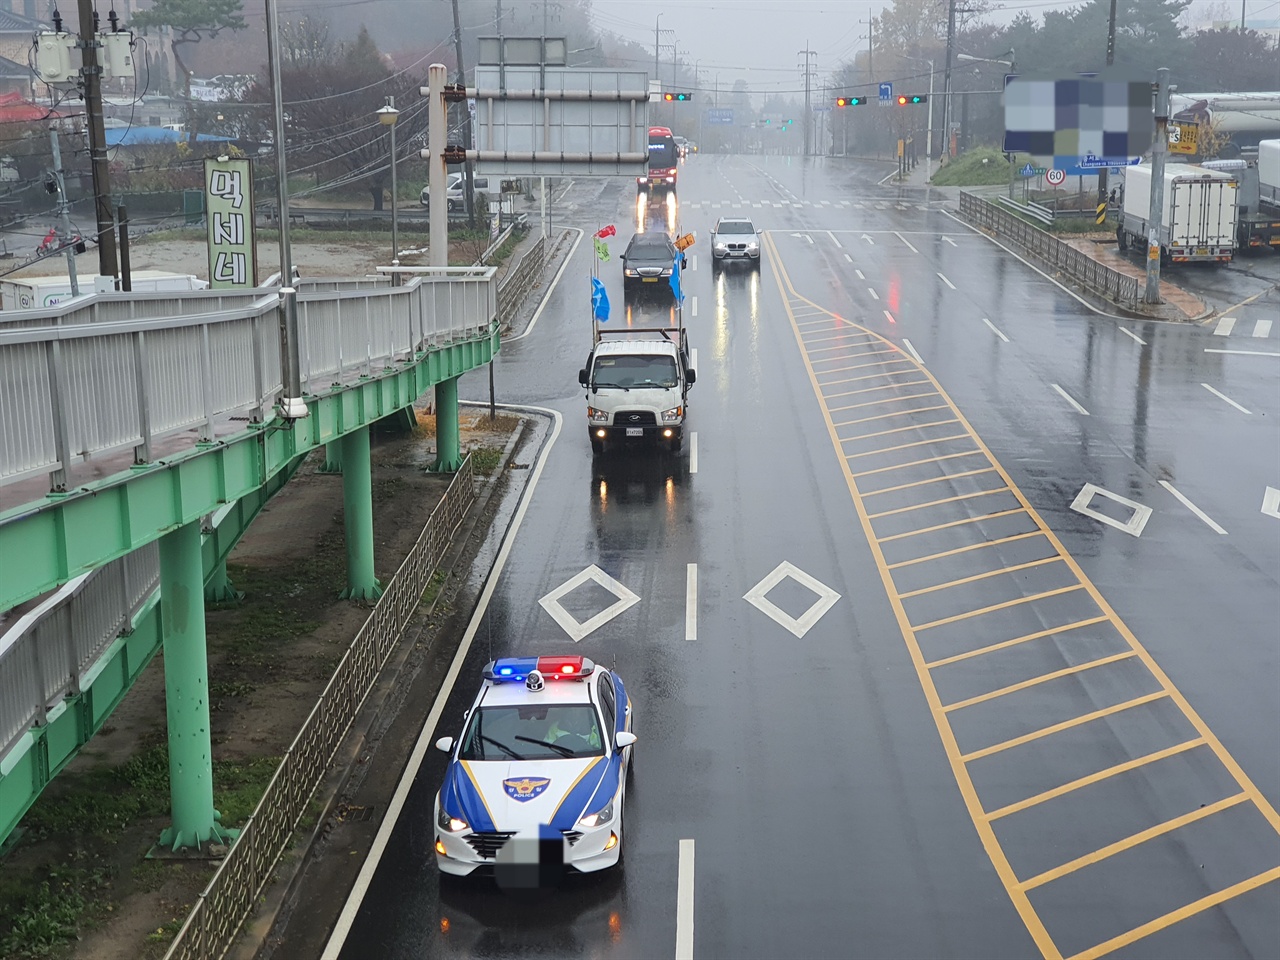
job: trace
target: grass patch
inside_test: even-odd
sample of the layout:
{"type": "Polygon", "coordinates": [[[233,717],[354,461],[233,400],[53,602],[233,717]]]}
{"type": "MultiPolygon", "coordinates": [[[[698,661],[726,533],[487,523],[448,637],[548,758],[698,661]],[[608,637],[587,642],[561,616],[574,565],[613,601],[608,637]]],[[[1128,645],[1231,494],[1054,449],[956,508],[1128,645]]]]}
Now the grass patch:
{"type": "Polygon", "coordinates": [[[422,595],[421,602],[422,606],[429,608],[434,604],[448,576],[443,571],[437,570],[433,574],[422,595]]]}
{"type": "MultiPolygon", "coordinates": [[[[942,167],[931,179],[931,184],[939,186],[969,186],[1007,184],[1010,178],[1010,163],[1006,161],[1002,152],[995,148],[985,146],[971,149],[942,167]]],[[[1025,158],[1016,158],[1015,164],[1025,163],[1025,158]]]]}
{"type": "Polygon", "coordinates": [[[46,792],[31,808],[24,819],[24,825],[36,839],[79,837],[102,841],[117,836],[137,818],[163,816],[169,809],[169,779],[167,746],[160,744],[143,750],[124,764],[116,767],[102,767],[82,773],[65,772],[59,776],[58,789],[46,792]]]}
{"type": "Polygon", "coordinates": [[[84,893],[95,893],[101,885],[90,872],[74,869],[50,871],[50,877],[34,887],[5,884],[0,890],[0,915],[6,919],[0,926],[0,955],[14,960],[49,957],[65,943],[77,937],[79,921],[88,904],[84,893]]]}
{"type": "Polygon", "coordinates": [[[236,826],[244,823],[256,807],[280,762],[280,757],[259,757],[246,760],[227,760],[214,762],[214,804],[221,816],[221,822],[226,826],[236,826]]]}
{"type": "Polygon", "coordinates": [[[501,461],[503,449],[495,446],[480,446],[468,451],[471,458],[474,472],[486,476],[492,475],[501,461]]]}

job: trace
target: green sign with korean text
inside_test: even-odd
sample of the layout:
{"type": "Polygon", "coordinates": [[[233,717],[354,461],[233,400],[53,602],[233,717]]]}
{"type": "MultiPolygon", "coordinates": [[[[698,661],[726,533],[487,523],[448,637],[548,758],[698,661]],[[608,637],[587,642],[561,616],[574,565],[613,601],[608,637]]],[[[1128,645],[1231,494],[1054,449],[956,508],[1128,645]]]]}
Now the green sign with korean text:
{"type": "Polygon", "coordinates": [[[204,180],[210,287],[219,289],[255,287],[257,281],[252,169],[250,159],[223,157],[204,159],[204,180]]]}

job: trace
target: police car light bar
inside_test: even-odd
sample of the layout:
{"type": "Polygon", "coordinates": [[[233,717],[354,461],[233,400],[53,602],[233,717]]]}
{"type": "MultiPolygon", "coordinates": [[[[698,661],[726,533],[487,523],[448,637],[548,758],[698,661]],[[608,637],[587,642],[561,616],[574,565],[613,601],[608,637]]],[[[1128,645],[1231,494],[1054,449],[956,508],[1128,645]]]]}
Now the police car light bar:
{"type": "Polygon", "coordinates": [[[594,671],[595,664],[589,659],[579,656],[503,658],[490,662],[485,668],[483,674],[485,679],[498,682],[523,682],[533,670],[539,671],[545,679],[577,679],[588,676],[594,671]]]}

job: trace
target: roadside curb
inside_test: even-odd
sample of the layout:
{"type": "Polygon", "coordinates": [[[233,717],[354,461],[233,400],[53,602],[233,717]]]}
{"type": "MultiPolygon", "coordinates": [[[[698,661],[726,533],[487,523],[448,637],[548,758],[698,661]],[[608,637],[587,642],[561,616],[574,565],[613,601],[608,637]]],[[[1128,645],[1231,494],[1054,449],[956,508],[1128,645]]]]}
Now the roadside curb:
{"type": "MultiPolygon", "coordinates": [[[[351,794],[355,775],[366,762],[375,731],[390,725],[386,710],[396,704],[391,697],[410,677],[403,676],[411,656],[431,629],[431,621],[447,591],[439,590],[430,607],[422,610],[410,621],[399,641],[395,660],[383,667],[369,701],[360,714],[359,726],[354,725],[311,802],[322,805],[314,827],[303,842],[287,851],[278,863],[273,884],[263,893],[259,909],[248,918],[226,956],[240,960],[272,956],[274,946],[268,942],[277,922],[296,901],[308,863],[336,824],[344,818],[344,798],[351,794]]],[[[483,518],[501,481],[510,476],[509,464],[518,445],[525,438],[532,415],[523,414],[504,447],[498,463],[468,511],[468,518],[452,538],[445,560],[438,569],[449,579],[457,569],[464,551],[483,518]]],[[[438,636],[430,636],[427,653],[437,646],[438,636]]],[[[415,669],[419,671],[426,666],[425,658],[415,669]]]]}

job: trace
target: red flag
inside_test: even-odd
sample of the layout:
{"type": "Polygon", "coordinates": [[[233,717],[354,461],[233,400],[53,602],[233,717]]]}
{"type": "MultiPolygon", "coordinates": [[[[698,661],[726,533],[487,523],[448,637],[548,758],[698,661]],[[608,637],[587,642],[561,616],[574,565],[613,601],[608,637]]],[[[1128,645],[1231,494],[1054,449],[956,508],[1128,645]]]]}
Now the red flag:
{"type": "Polygon", "coordinates": [[[616,235],[616,230],[614,225],[607,225],[597,232],[596,236],[602,239],[616,235]]]}

